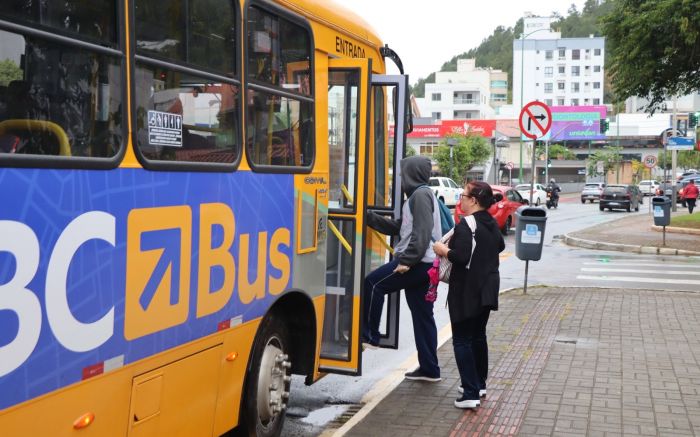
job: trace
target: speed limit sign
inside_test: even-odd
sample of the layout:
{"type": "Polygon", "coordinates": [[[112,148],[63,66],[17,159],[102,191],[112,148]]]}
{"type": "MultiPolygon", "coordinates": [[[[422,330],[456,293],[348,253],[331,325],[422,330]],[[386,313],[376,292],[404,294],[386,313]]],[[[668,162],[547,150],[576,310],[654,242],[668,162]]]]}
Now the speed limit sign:
{"type": "Polygon", "coordinates": [[[645,167],[650,169],[655,167],[657,164],[657,157],[654,155],[645,155],[643,158],[643,162],[645,166],[645,167]]]}

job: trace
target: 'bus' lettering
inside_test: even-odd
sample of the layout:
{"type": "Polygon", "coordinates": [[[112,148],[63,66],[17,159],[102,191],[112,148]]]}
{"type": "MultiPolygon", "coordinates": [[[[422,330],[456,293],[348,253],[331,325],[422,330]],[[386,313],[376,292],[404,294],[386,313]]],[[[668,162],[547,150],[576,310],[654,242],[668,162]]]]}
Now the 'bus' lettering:
{"type": "MultiPolygon", "coordinates": [[[[239,295],[240,299],[243,304],[250,304],[255,298],[263,299],[265,294],[265,275],[267,255],[267,232],[260,232],[258,238],[258,246],[257,269],[255,279],[252,283],[249,280],[249,260],[247,256],[239,256],[239,262],[241,263],[239,270],[239,295]]],[[[240,243],[240,254],[249,254],[250,235],[242,233],[240,243]]]]}
{"type": "Polygon", "coordinates": [[[112,215],[98,211],[93,211],[81,215],[74,219],[65,229],[60,236],[55,246],[49,261],[47,272],[45,294],[47,319],[54,335],[65,348],[77,352],[85,352],[98,347],[108,340],[113,334],[114,324],[114,307],[110,308],[108,312],[100,319],[91,323],[82,323],[74,317],[69,306],[67,296],[67,285],[68,273],[71,262],[81,245],[93,239],[103,240],[114,247],[115,241],[115,219],[112,215]]]}
{"type": "Polygon", "coordinates": [[[280,294],[284,290],[289,279],[291,269],[290,260],[284,253],[279,250],[282,244],[289,248],[291,244],[290,230],[285,228],[278,228],[273,234],[270,243],[270,261],[272,266],[280,272],[279,278],[275,278],[271,273],[269,276],[269,290],[272,295],[280,294]]]}
{"type": "Polygon", "coordinates": [[[17,316],[19,324],[15,338],[9,343],[0,347],[0,377],[8,374],[22,365],[31,354],[37,345],[41,329],[42,317],[40,302],[34,293],[26,288],[38,269],[40,252],[38,240],[33,231],[27,226],[21,223],[10,221],[0,221],[0,252],[8,252],[15,258],[16,264],[15,274],[6,284],[0,284],[0,310],[9,310],[14,312],[17,316]]]}
{"type": "Polygon", "coordinates": [[[230,252],[234,240],[235,230],[235,220],[233,212],[227,205],[220,203],[212,203],[200,205],[198,284],[197,291],[197,318],[215,313],[223,308],[231,298],[234,288],[236,268],[234,259],[230,252]],[[210,291],[211,275],[211,268],[219,266],[223,269],[224,278],[222,286],[218,290],[210,291]],[[223,230],[223,242],[216,248],[212,248],[212,226],[220,226],[223,230]]]}

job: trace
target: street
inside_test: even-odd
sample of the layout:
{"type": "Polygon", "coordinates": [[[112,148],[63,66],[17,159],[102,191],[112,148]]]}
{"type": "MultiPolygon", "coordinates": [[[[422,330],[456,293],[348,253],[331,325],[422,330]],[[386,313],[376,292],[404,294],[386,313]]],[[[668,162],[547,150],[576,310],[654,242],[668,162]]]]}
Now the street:
{"type": "MultiPolygon", "coordinates": [[[[635,214],[649,216],[648,197],[638,212],[599,212],[597,203],[581,204],[577,196],[565,196],[558,209],[549,210],[542,259],[529,264],[528,288],[540,285],[590,287],[613,287],[697,291],[700,287],[700,259],[691,257],[642,255],[581,249],[564,245],[559,237],[571,232],[598,225],[635,214]]],[[[351,415],[394,378],[401,378],[404,372],[413,368],[415,357],[412,330],[408,309],[404,304],[402,308],[399,349],[371,351],[363,353],[363,373],[361,377],[330,375],[310,387],[304,386],[302,378],[294,376],[289,410],[283,436],[313,436],[321,434],[325,429],[339,426],[334,420],[342,414],[351,415]]],[[[523,288],[525,263],[515,257],[513,230],[506,238],[506,249],[501,258],[501,289],[523,288]]],[[[449,325],[449,316],[445,305],[446,287],[442,284],[435,307],[435,316],[439,334],[449,325]]]]}

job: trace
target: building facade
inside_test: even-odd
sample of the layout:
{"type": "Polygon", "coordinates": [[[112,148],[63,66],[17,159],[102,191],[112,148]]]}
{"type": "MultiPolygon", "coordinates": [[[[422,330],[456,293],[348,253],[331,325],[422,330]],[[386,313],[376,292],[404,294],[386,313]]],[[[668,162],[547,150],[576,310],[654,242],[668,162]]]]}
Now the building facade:
{"type": "Polygon", "coordinates": [[[515,108],[521,108],[524,103],[536,100],[541,101],[551,106],[583,106],[604,104],[604,84],[605,38],[591,36],[587,38],[561,38],[561,34],[550,30],[553,17],[524,17],[524,36],[513,41],[513,102],[515,108]]]}

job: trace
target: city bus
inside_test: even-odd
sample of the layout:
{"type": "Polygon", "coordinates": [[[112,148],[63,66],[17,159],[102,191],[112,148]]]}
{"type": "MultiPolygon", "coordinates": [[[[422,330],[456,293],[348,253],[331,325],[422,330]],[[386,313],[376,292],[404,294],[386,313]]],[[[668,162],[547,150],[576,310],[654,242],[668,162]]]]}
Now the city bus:
{"type": "MultiPolygon", "coordinates": [[[[4,436],[219,436],[235,429],[247,435],[278,436],[284,419],[292,374],[304,375],[308,385],[329,373],[361,375],[361,289],[364,275],[387,258],[387,239],[368,230],[363,222],[367,209],[396,217],[402,200],[398,167],[409,125],[407,78],[397,55],[358,16],[326,0],[138,0],[44,1],[4,0],[0,5],[0,434],[4,436]],[[400,74],[386,74],[392,62],[400,74]],[[395,127],[389,140],[389,113],[395,127]]],[[[398,298],[388,302],[383,346],[397,347],[398,298]]]]}

